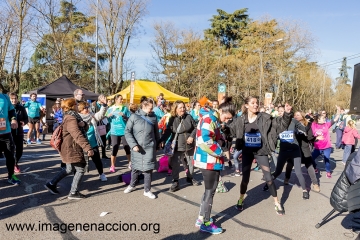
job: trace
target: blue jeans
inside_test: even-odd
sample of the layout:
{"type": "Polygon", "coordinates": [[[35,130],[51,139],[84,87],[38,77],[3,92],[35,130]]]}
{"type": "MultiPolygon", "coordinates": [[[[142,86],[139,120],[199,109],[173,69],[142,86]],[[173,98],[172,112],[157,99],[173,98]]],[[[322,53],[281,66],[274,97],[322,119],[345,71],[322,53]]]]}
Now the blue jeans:
{"type": "Polygon", "coordinates": [[[338,128],[336,130],[336,148],[339,149],[342,147],[342,141],[343,131],[338,128]]]}
{"type": "Polygon", "coordinates": [[[233,158],[236,172],[237,171],[239,171],[239,162],[238,158],[239,156],[242,152],[242,150],[239,151],[235,150],[233,156],[233,158]]]}
{"type": "Polygon", "coordinates": [[[312,153],[313,163],[314,168],[316,168],[317,165],[315,160],[319,155],[323,155],[324,156],[325,168],[326,172],[331,172],[330,163],[330,156],[332,149],[330,148],[326,148],[328,149],[314,149],[312,153]]]}
{"type": "Polygon", "coordinates": [[[343,155],[343,160],[342,160],[345,165],[347,161],[351,153],[351,152],[353,145],[347,145],[349,144],[345,145],[343,155]]]}

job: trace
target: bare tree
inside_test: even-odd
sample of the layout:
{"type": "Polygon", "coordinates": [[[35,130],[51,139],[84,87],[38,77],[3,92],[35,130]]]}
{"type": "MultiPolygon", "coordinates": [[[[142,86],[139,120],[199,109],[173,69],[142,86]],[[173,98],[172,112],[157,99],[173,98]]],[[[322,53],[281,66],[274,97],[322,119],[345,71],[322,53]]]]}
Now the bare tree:
{"type": "Polygon", "coordinates": [[[129,67],[125,67],[126,63],[126,53],[131,42],[139,36],[140,29],[142,20],[147,13],[147,8],[148,0],[105,0],[99,1],[99,5],[96,7],[96,1],[92,0],[94,11],[98,7],[100,31],[99,38],[103,49],[104,49],[107,59],[108,71],[107,88],[110,93],[115,93],[122,89],[124,78],[124,71],[129,67]]]}
{"type": "Polygon", "coordinates": [[[2,11],[0,11],[0,91],[5,92],[6,92],[8,88],[6,85],[9,83],[6,81],[7,77],[7,72],[6,67],[7,63],[6,62],[9,55],[9,50],[11,43],[11,41],[15,33],[16,29],[16,25],[14,20],[15,19],[11,17],[11,12],[7,5],[6,6],[3,2],[2,6],[2,11]]]}

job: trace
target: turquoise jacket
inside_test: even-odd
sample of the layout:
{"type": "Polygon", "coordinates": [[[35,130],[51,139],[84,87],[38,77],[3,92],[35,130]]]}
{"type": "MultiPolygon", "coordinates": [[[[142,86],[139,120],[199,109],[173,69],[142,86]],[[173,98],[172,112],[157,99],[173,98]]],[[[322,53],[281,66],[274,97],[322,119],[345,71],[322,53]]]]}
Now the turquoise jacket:
{"type": "Polygon", "coordinates": [[[107,117],[110,123],[110,128],[111,126],[110,133],[112,135],[119,136],[123,136],[125,133],[125,129],[127,121],[131,114],[127,107],[123,106],[124,105],[120,106],[112,105],[107,111],[105,116],[107,117]],[[120,111],[124,115],[120,116],[120,111]]]}

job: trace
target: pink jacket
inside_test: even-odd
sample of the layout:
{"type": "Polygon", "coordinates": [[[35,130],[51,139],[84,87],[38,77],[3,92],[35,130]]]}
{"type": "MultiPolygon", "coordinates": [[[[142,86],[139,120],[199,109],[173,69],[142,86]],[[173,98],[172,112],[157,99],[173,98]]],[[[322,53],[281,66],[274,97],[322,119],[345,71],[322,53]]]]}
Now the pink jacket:
{"type": "Polygon", "coordinates": [[[355,145],[355,138],[356,138],[360,139],[360,136],[357,130],[352,128],[348,126],[346,126],[343,133],[342,139],[342,143],[346,145],[355,145]]]}

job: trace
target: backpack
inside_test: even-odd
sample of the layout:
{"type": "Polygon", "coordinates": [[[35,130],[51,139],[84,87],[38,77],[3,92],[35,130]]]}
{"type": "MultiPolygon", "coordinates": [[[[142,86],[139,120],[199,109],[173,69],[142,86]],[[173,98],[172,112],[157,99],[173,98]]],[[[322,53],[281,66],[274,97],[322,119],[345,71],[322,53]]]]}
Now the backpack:
{"type": "Polygon", "coordinates": [[[61,150],[61,146],[63,139],[63,124],[62,124],[58,126],[53,133],[51,138],[50,141],[50,145],[56,150],[60,152],[61,150]]]}

